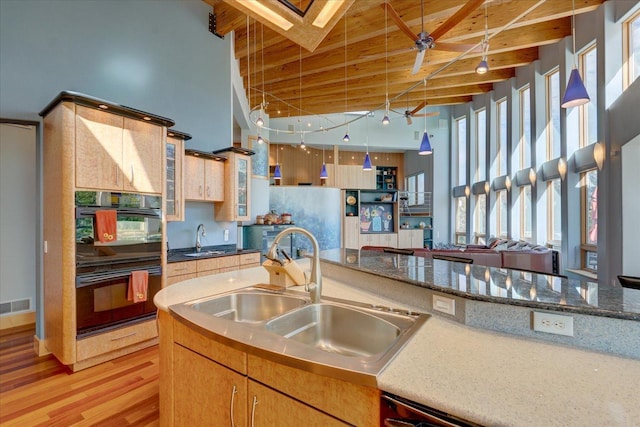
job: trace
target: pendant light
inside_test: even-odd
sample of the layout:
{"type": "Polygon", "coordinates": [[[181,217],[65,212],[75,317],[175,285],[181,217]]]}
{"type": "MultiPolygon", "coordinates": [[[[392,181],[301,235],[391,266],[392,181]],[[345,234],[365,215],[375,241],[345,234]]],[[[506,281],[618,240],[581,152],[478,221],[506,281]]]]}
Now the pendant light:
{"type": "Polygon", "coordinates": [[[572,6],[573,10],[572,17],[572,41],[574,65],[570,75],[569,81],[562,100],[561,105],[562,108],[570,108],[588,103],[590,99],[587,92],[576,65],[575,33],[575,0],[572,0],[572,6]]]}
{"type": "MultiPolygon", "coordinates": [[[[345,124],[346,122],[346,114],[348,110],[348,106],[347,73],[347,16],[345,12],[344,19],[344,31],[345,35],[344,46],[344,52],[345,66],[344,70],[345,76],[344,81],[345,101],[345,107],[344,111],[345,117],[345,124]]],[[[350,141],[349,132],[349,126],[347,122],[347,129],[345,134],[343,138],[343,142],[347,143],[350,141]]]]}
{"type": "Polygon", "coordinates": [[[324,146],[323,145],[322,152],[322,158],[323,162],[320,174],[320,179],[327,179],[328,177],[328,175],[325,162],[324,150],[324,146]]]}
{"type": "Polygon", "coordinates": [[[363,164],[363,171],[368,171],[372,170],[372,166],[369,153],[368,150],[368,118],[369,116],[367,115],[365,120],[366,140],[366,152],[363,164]]]}
{"type": "Polygon", "coordinates": [[[368,171],[372,170],[372,166],[370,158],[368,151],[368,147],[366,152],[363,165],[363,169],[364,171],[368,171]]]}
{"type": "MultiPolygon", "coordinates": [[[[424,123],[424,132],[420,146],[418,154],[421,155],[429,155],[433,153],[428,134],[427,129],[427,118],[425,114],[424,123]]],[[[427,81],[425,77],[424,84],[424,97],[425,101],[427,100],[426,93],[426,85],[427,81]]]]}
{"type": "Polygon", "coordinates": [[[385,107],[385,114],[381,122],[383,126],[388,126],[390,122],[389,116],[389,112],[390,106],[388,94],[388,42],[387,19],[387,9],[385,6],[385,68],[385,91],[386,95],[385,100],[386,98],[385,107]]]}
{"type": "Polygon", "coordinates": [[[274,180],[279,180],[282,178],[281,173],[280,166],[278,160],[278,149],[277,145],[275,146],[276,152],[276,165],[275,167],[273,176],[274,180]]]}
{"type": "Polygon", "coordinates": [[[262,144],[264,143],[264,139],[262,138],[260,134],[259,134],[257,138],[257,142],[258,144],[262,144]]]}
{"type": "Polygon", "coordinates": [[[489,47],[488,28],[488,22],[487,3],[485,3],[485,34],[481,44],[483,53],[482,59],[478,65],[475,70],[477,74],[485,74],[489,69],[487,61],[487,55],[489,47]]]}

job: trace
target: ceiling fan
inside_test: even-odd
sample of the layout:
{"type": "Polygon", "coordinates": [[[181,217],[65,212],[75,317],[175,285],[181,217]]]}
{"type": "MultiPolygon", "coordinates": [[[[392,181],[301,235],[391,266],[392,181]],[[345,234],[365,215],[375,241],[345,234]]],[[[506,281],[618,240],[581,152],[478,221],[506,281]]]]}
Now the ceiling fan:
{"type": "Polygon", "coordinates": [[[430,33],[424,31],[424,0],[421,1],[421,12],[422,28],[420,33],[416,34],[414,33],[390,4],[385,1],[382,5],[401,30],[414,41],[417,52],[416,59],[412,70],[412,74],[416,74],[419,70],[423,62],[426,50],[429,49],[434,49],[458,52],[474,51],[474,49],[480,50],[481,48],[474,44],[458,44],[452,43],[436,42],[436,41],[486,1],[484,0],[469,0],[457,11],[452,15],[439,27],[430,33]]]}
{"type": "Polygon", "coordinates": [[[418,114],[416,113],[427,105],[427,100],[421,102],[412,110],[407,109],[402,113],[392,109],[391,110],[400,115],[404,116],[407,122],[407,126],[412,124],[412,117],[430,117],[437,116],[440,114],[438,111],[434,112],[429,112],[418,114]]]}

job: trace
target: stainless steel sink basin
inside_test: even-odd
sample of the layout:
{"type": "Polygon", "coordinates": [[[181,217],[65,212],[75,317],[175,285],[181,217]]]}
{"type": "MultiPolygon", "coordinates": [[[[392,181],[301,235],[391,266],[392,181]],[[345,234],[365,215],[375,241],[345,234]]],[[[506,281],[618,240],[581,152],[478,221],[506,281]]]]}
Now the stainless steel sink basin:
{"type": "Polygon", "coordinates": [[[252,292],[237,292],[207,299],[195,301],[190,304],[192,309],[203,313],[238,322],[261,322],[272,318],[304,305],[307,301],[301,297],[279,294],[252,292]]]}
{"type": "Polygon", "coordinates": [[[226,253],[223,251],[206,251],[202,252],[198,252],[183,254],[183,256],[190,257],[204,257],[212,255],[222,254],[226,253]]]}
{"type": "Polygon", "coordinates": [[[349,301],[324,296],[320,303],[311,303],[308,293],[292,290],[276,290],[272,285],[256,285],[251,287],[173,305],[169,307],[175,316],[208,331],[238,349],[299,368],[374,387],[378,375],[429,317],[428,315],[349,301]]]}
{"type": "MultiPolygon", "coordinates": [[[[286,338],[298,341],[323,351],[353,357],[370,357],[386,351],[397,340],[401,333],[399,325],[394,324],[382,317],[352,308],[333,304],[321,303],[304,307],[267,322],[266,329],[286,338]]],[[[402,326],[411,326],[407,324],[402,326]]]]}

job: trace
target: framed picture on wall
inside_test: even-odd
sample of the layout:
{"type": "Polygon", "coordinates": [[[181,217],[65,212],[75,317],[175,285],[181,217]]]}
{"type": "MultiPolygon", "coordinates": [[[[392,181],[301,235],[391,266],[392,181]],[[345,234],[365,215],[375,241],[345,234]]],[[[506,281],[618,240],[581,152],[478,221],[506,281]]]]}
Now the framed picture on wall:
{"type": "Polygon", "coordinates": [[[251,135],[248,139],[250,149],[256,153],[252,157],[252,175],[255,177],[259,177],[267,179],[269,175],[269,142],[264,138],[262,143],[257,142],[257,137],[251,135]]]}

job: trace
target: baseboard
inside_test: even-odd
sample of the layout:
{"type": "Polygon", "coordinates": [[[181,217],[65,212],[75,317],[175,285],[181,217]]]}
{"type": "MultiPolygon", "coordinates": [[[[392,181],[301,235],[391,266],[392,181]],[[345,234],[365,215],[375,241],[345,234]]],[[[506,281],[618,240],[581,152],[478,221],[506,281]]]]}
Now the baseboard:
{"type": "Polygon", "coordinates": [[[0,317],[0,330],[10,329],[27,325],[35,325],[36,314],[35,311],[29,311],[27,312],[21,312],[13,314],[6,315],[0,317]]]}
{"type": "Polygon", "coordinates": [[[47,355],[51,353],[46,347],[45,342],[45,341],[40,339],[38,336],[34,335],[34,348],[33,346],[34,351],[39,357],[47,355]]]}

